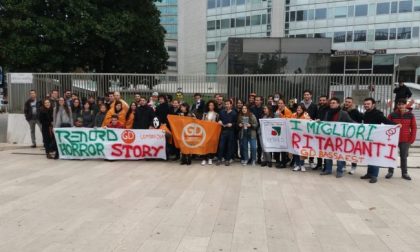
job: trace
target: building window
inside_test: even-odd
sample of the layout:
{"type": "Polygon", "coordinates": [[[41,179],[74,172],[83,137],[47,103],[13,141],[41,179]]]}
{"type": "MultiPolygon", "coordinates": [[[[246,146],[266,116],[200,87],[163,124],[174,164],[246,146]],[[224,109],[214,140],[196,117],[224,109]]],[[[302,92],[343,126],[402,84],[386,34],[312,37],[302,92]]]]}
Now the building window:
{"type": "Polygon", "coordinates": [[[347,31],[346,36],[346,41],[348,42],[352,42],[353,38],[353,32],[351,31],[347,31]]]}
{"type": "Polygon", "coordinates": [[[366,41],[366,30],[356,30],[358,31],[354,31],[354,40],[355,42],[366,41]]]}
{"type": "Polygon", "coordinates": [[[307,20],[307,11],[305,10],[299,10],[301,11],[297,11],[296,14],[296,21],[303,21],[307,20]]]}
{"type": "Polygon", "coordinates": [[[397,13],[398,11],[398,2],[396,1],[392,2],[391,3],[391,13],[397,13]]]}
{"type": "Polygon", "coordinates": [[[217,63],[207,63],[206,66],[206,74],[211,75],[213,75],[217,73],[217,63]]]}
{"type": "Polygon", "coordinates": [[[399,4],[399,13],[413,12],[412,11],[412,2],[411,0],[409,1],[400,1],[399,4]]]}
{"type": "Polygon", "coordinates": [[[335,8],[335,12],[334,17],[337,18],[343,18],[347,17],[347,11],[348,13],[347,6],[343,6],[345,7],[337,7],[335,8]]]}
{"type": "Polygon", "coordinates": [[[250,16],[246,16],[246,26],[250,26],[251,24],[251,17],[250,16]]]}
{"type": "Polygon", "coordinates": [[[213,20],[211,21],[207,21],[207,30],[211,31],[209,30],[215,30],[216,26],[215,25],[215,21],[213,20]]]}
{"type": "Polygon", "coordinates": [[[317,20],[321,20],[326,19],[327,13],[327,9],[325,8],[319,8],[321,9],[316,9],[315,12],[315,19],[317,20]]]}
{"type": "Polygon", "coordinates": [[[310,9],[309,11],[308,9],[308,20],[314,20],[315,16],[314,9],[310,9]]]}
{"type": "Polygon", "coordinates": [[[226,29],[230,28],[230,19],[222,19],[221,22],[221,29],[226,29]]]}
{"type": "Polygon", "coordinates": [[[214,52],[216,48],[215,44],[213,43],[208,43],[207,46],[207,52],[214,52]]]}
{"type": "Polygon", "coordinates": [[[420,0],[415,0],[414,3],[414,11],[420,11],[420,0]]]}
{"type": "Polygon", "coordinates": [[[412,38],[419,38],[419,27],[413,27],[412,36],[412,38]]]}
{"type": "Polygon", "coordinates": [[[171,52],[176,52],[177,50],[177,48],[173,46],[168,46],[168,51],[171,52]]]}
{"type": "Polygon", "coordinates": [[[305,34],[296,34],[296,38],[305,38],[308,36],[305,34]]]}
{"type": "Polygon", "coordinates": [[[245,4],[245,0],[236,0],[236,5],[244,5],[245,4]]]}
{"type": "Polygon", "coordinates": [[[244,17],[237,17],[236,20],[236,27],[244,27],[245,25],[246,18],[244,17]]]}
{"type": "Polygon", "coordinates": [[[261,23],[261,16],[259,15],[255,15],[251,17],[251,24],[252,26],[256,25],[260,25],[261,23]]]}
{"type": "Polygon", "coordinates": [[[388,29],[376,29],[375,34],[375,40],[377,41],[384,40],[388,40],[388,29]]]}
{"type": "Polygon", "coordinates": [[[208,0],[208,9],[216,8],[216,0],[208,0]]]}
{"type": "Polygon", "coordinates": [[[326,36],[326,34],[324,33],[315,33],[314,36],[316,38],[325,38],[326,36]]]}
{"type": "Polygon", "coordinates": [[[377,5],[376,14],[378,15],[385,14],[389,14],[390,8],[390,3],[388,2],[384,3],[378,3],[377,5]]]}
{"type": "Polygon", "coordinates": [[[176,62],[168,61],[168,66],[172,67],[176,67],[177,65],[177,63],[176,62]]]}
{"type": "Polygon", "coordinates": [[[410,39],[411,37],[411,28],[409,27],[401,27],[403,28],[398,28],[398,32],[397,37],[399,40],[402,39],[410,39]]]}
{"type": "Polygon", "coordinates": [[[352,5],[350,6],[348,6],[348,17],[353,17],[354,15],[354,6],[352,5]]]}
{"type": "Polygon", "coordinates": [[[216,20],[216,29],[220,29],[220,20],[216,20]]]}
{"type": "Polygon", "coordinates": [[[260,17],[262,17],[262,19],[261,23],[263,24],[267,24],[267,16],[268,15],[264,14],[260,17]]]}
{"type": "Polygon", "coordinates": [[[346,38],[346,32],[334,32],[334,43],[344,43],[346,38]]]}
{"type": "Polygon", "coordinates": [[[368,5],[356,5],[355,10],[355,16],[367,16],[368,12],[368,5]]]}
{"type": "Polygon", "coordinates": [[[235,20],[233,17],[230,21],[230,27],[233,28],[235,27],[235,20]]]}
{"type": "Polygon", "coordinates": [[[295,11],[291,11],[290,14],[290,21],[292,22],[296,20],[296,12],[295,11]]]}
{"type": "Polygon", "coordinates": [[[395,40],[396,38],[396,28],[390,28],[389,31],[389,40],[395,40]]]}
{"type": "Polygon", "coordinates": [[[221,7],[225,7],[230,6],[230,0],[221,0],[221,7]]]}

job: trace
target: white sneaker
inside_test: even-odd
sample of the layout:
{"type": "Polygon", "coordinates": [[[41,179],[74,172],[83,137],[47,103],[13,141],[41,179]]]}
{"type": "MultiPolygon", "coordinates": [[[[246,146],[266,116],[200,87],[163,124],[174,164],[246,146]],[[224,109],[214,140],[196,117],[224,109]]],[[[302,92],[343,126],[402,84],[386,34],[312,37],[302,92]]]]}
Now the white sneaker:
{"type": "Polygon", "coordinates": [[[201,164],[202,166],[206,165],[206,160],[202,160],[201,164]]]}
{"type": "MultiPolygon", "coordinates": [[[[311,169],[315,169],[316,168],[316,164],[314,163],[310,163],[310,167],[311,169]]],[[[303,171],[303,170],[302,169],[302,171],[303,171]]]]}
{"type": "Polygon", "coordinates": [[[301,169],[301,167],[299,166],[295,166],[293,170],[294,171],[300,171],[301,169]]]}
{"type": "MultiPolygon", "coordinates": [[[[306,168],[303,166],[301,166],[301,170],[302,172],[306,172],[306,168]]],[[[312,165],[311,164],[311,166],[312,166],[312,165]]]]}
{"type": "Polygon", "coordinates": [[[350,172],[349,170],[349,174],[353,175],[355,173],[356,169],[356,167],[352,167],[351,170],[350,172]]]}
{"type": "Polygon", "coordinates": [[[246,166],[247,165],[247,161],[246,160],[242,160],[241,162],[243,166],[246,166]]]}
{"type": "Polygon", "coordinates": [[[252,161],[252,166],[255,166],[256,164],[256,162],[254,161],[252,161]]]}
{"type": "Polygon", "coordinates": [[[208,159],[208,165],[212,165],[212,159],[208,159]]]}

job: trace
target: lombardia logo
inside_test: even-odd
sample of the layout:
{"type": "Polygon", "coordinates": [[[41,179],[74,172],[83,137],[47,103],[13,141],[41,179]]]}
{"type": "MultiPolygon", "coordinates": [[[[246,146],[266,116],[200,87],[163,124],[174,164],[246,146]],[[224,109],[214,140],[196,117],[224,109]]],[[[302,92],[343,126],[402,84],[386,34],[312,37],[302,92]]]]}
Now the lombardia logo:
{"type": "Polygon", "coordinates": [[[183,129],[181,137],[182,141],[187,147],[191,148],[198,147],[202,145],[206,138],[206,132],[204,128],[200,125],[195,123],[188,123],[183,129]]]}
{"type": "Polygon", "coordinates": [[[121,134],[121,138],[124,143],[129,144],[133,143],[134,142],[136,137],[134,132],[130,130],[124,130],[121,134]]]}
{"type": "Polygon", "coordinates": [[[273,126],[271,131],[271,135],[274,136],[280,136],[281,134],[281,127],[279,126],[273,126]]]}

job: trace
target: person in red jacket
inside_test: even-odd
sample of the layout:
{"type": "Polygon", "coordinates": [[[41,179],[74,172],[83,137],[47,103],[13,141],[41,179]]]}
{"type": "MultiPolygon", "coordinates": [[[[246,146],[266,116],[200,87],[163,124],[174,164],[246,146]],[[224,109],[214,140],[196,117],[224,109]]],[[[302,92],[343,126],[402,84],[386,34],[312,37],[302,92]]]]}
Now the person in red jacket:
{"type": "Polygon", "coordinates": [[[124,126],[121,122],[120,123],[118,119],[119,119],[118,115],[114,114],[111,118],[111,122],[105,127],[108,128],[118,128],[123,129],[125,128],[125,124],[124,126]]]}
{"type": "MultiPolygon", "coordinates": [[[[392,121],[397,124],[401,124],[399,139],[399,147],[400,153],[402,178],[407,180],[411,180],[411,178],[408,174],[407,169],[407,159],[410,145],[413,144],[416,138],[416,131],[417,127],[416,123],[416,119],[412,112],[407,109],[407,100],[403,98],[397,101],[397,108],[395,111],[388,115],[388,119],[392,121]]],[[[394,168],[389,168],[388,173],[384,178],[388,179],[392,178],[394,170],[394,168]]]]}

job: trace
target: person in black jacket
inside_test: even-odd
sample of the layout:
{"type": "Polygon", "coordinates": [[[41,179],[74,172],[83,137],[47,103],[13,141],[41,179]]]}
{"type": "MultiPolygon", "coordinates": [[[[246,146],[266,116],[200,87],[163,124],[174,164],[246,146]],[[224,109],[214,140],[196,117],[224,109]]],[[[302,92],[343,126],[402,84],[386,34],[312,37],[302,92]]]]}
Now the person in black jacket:
{"type": "Polygon", "coordinates": [[[43,142],[47,158],[50,159],[54,158],[53,152],[58,150],[56,150],[56,148],[54,140],[53,130],[53,109],[52,107],[49,99],[44,100],[44,101],[39,113],[39,120],[42,126],[41,130],[42,132],[43,142]]]}
{"type": "Polygon", "coordinates": [[[156,108],[156,112],[155,113],[161,125],[162,124],[168,124],[167,117],[168,114],[170,114],[170,107],[167,101],[167,100],[166,96],[162,95],[159,95],[158,100],[159,100],[159,104],[156,108]]]}
{"type": "MultiPolygon", "coordinates": [[[[395,123],[385,117],[383,113],[375,108],[376,101],[372,98],[366,98],[364,101],[364,107],[366,111],[363,116],[361,121],[365,124],[389,124],[394,125],[395,123]]],[[[370,179],[369,182],[371,183],[375,183],[377,182],[377,178],[379,174],[379,166],[369,165],[368,166],[367,174],[366,174],[360,178],[363,179],[370,179]]]]}
{"type": "Polygon", "coordinates": [[[205,111],[204,112],[206,104],[204,100],[202,100],[202,95],[199,93],[195,93],[194,95],[195,103],[192,104],[191,109],[191,113],[196,114],[194,115],[198,118],[202,118],[203,115],[205,111]]]}
{"type": "MultiPolygon", "coordinates": [[[[303,95],[303,99],[301,102],[301,103],[306,109],[306,111],[309,115],[312,120],[313,120],[317,119],[318,109],[317,105],[312,101],[312,91],[310,90],[304,90],[303,95]]],[[[312,156],[309,160],[310,168],[315,170],[316,166],[314,163],[314,159],[312,156]]]]}
{"type": "Polygon", "coordinates": [[[402,80],[400,80],[399,83],[398,87],[395,88],[393,92],[397,95],[395,97],[394,108],[397,108],[397,101],[401,99],[406,99],[411,98],[412,94],[411,90],[406,86],[402,80]]]}
{"type": "MultiPolygon", "coordinates": [[[[318,103],[317,118],[321,120],[323,120],[323,119],[329,108],[328,97],[325,95],[321,95],[319,98],[318,103]]],[[[325,161],[324,164],[324,168],[323,165],[323,159],[321,158],[317,158],[317,164],[315,168],[313,168],[313,170],[317,170],[320,169],[324,170],[325,165],[325,161]]]]}
{"type": "Polygon", "coordinates": [[[25,118],[27,121],[30,127],[32,146],[30,147],[34,148],[36,147],[36,143],[35,132],[35,130],[37,124],[41,131],[41,125],[38,119],[38,117],[40,110],[41,105],[41,101],[37,100],[37,95],[35,90],[30,90],[30,98],[25,102],[24,107],[24,112],[25,118]]]}
{"type": "MultiPolygon", "coordinates": [[[[346,97],[345,100],[343,107],[343,110],[347,112],[351,118],[355,123],[362,123],[363,118],[363,114],[355,107],[352,97],[346,97]]],[[[349,174],[353,175],[354,174],[357,167],[357,163],[351,163],[351,169],[349,172],[349,174]]]]}
{"type": "Polygon", "coordinates": [[[149,106],[148,105],[145,97],[141,97],[140,102],[140,106],[137,107],[135,114],[133,126],[133,129],[153,129],[153,118],[156,116],[153,110],[154,109],[149,106]]]}
{"type": "MultiPolygon", "coordinates": [[[[250,112],[252,112],[256,118],[258,123],[259,123],[259,119],[261,119],[262,118],[264,113],[263,110],[263,97],[261,96],[255,96],[254,102],[253,106],[249,108],[250,112]]],[[[262,149],[261,143],[259,138],[257,138],[257,163],[261,165],[262,149]]],[[[259,124],[256,129],[257,132],[259,129],[259,124]]],[[[248,164],[251,164],[251,158],[248,162],[248,164]]],[[[251,92],[250,97],[254,96],[253,95],[251,92]]],[[[251,100],[249,104],[253,104],[251,102],[251,100]]]]}

